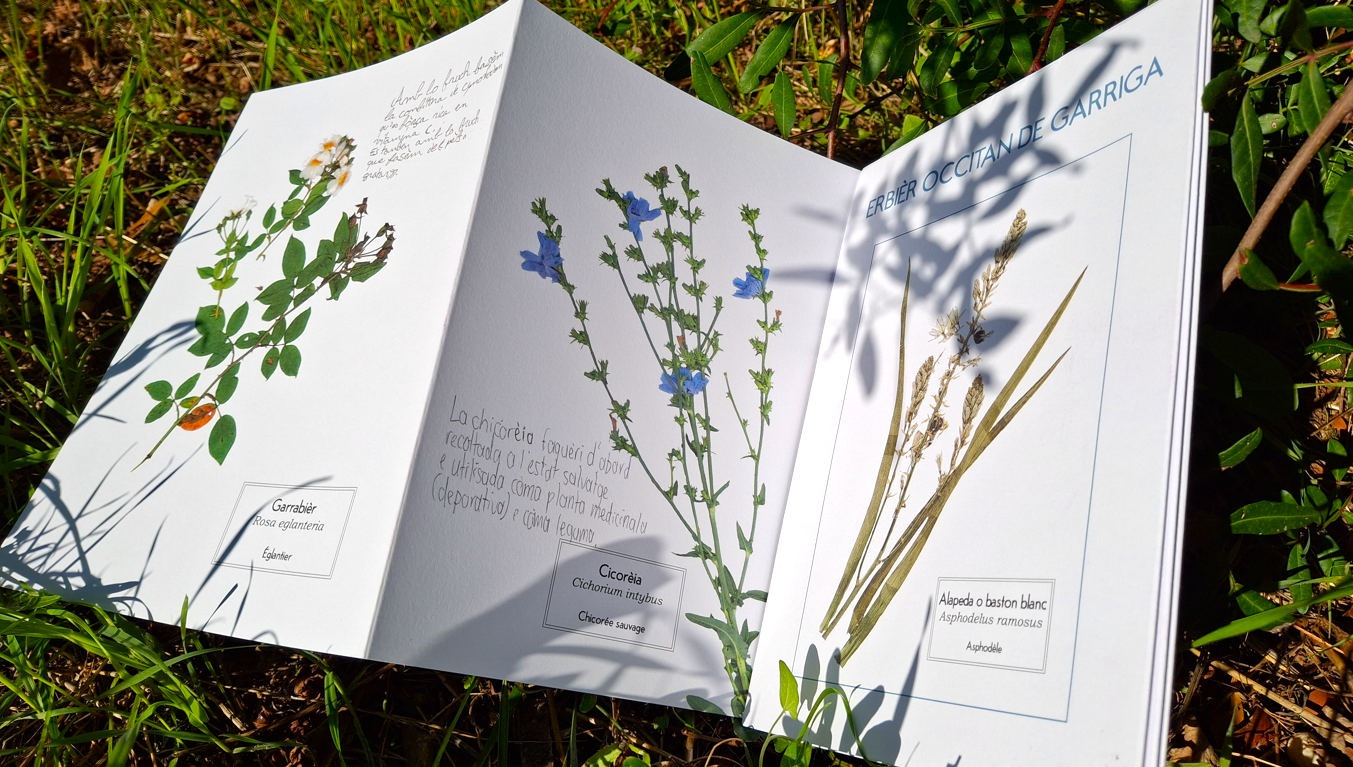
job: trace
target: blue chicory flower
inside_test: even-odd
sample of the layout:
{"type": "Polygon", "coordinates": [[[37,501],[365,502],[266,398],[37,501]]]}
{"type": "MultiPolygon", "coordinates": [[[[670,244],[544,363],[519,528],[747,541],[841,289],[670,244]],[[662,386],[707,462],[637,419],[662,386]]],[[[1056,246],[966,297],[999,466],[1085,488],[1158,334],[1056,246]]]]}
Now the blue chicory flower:
{"type": "Polygon", "coordinates": [[[523,270],[536,273],[542,278],[548,278],[555,283],[559,283],[559,274],[557,269],[562,266],[563,260],[561,256],[558,243],[548,237],[542,232],[538,232],[539,246],[539,253],[533,253],[529,251],[521,251],[521,256],[524,260],[521,266],[523,270]]]}
{"type": "Polygon", "coordinates": [[[664,373],[661,378],[660,390],[669,394],[676,394],[679,388],[683,393],[694,396],[704,391],[708,384],[708,378],[702,373],[698,372],[692,373],[689,368],[682,366],[675,375],[664,373]]]}
{"type": "Polygon", "coordinates": [[[661,210],[651,210],[649,204],[646,199],[636,197],[632,192],[627,192],[622,200],[626,203],[627,225],[628,229],[632,232],[637,240],[642,241],[642,233],[639,226],[640,223],[655,220],[660,214],[661,210]]]}
{"type": "Polygon", "coordinates": [[[745,280],[737,278],[733,278],[733,284],[736,289],[733,297],[748,299],[755,298],[761,295],[764,287],[764,280],[768,280],[770,270],[764,267],[761,269],[762,275],[762,279],[758,279],[748,270],[745,280]]]}

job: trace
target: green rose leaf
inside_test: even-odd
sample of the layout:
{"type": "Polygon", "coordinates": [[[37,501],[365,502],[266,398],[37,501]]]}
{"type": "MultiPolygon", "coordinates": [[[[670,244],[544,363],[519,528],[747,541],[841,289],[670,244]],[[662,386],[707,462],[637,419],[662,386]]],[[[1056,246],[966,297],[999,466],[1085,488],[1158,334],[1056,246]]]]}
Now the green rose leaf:
{"type": "Polygon", "coordinates": [[[291,218],[300,212],[304,205],[303,201],[299,199],[291,199],[286,201],[282,204],[281,211],[284,218],[291,218]]]}
{"type": "Polygon", "coordinates": [[[281,351],[279,363],[282,371],[285,375],[293,377],[297,375],[301,364],[301,354],[297,346],[290,345],[285,345],[281,351]]]}
{"type": "Polygon", "coordinates": [[[145,422],[149,423],[159,419],[169,411],[173,405],[173,401],[167,399],[159,402],[153,406],[146,417],[145,422]]]}
{"type": "Polygon", "coordinates": [[[291,300],[292,280],[287,277],[270,283],[254,300],[269,306],[284,305],[291,300]]]}
{"type": "Polygon", "coordinates": [[[233,335],[239,331],[247,319],[248,313],[248,302],[246,301],[239,306],[231,315],[225,329],[225,334],[229,336],[233,335]]]}
{"type": "Polygon", "coordinates": [[[289,344],[298,339],[305,329],[311,314],[311,309],[307,309],[291,320],[287,326],[283,336],[285,343],[289,344]]]}
{"type": "Polygon", "coordinates": [[[262,219],[262,225],[265,227],[270,227],[276,219],[277,209],[276,204],[269,206],[262,219]]]}
{"type": "Polygon", "coordinates": [[[276,369],[278,364],[279,352],[275,349],[269,349],[264,355],[261,365],[261,372],[265,379],[269,379],[276,369]]]}
{"type": "Polygon", "coordinates": [[[226,414],[220,417],[212,429],[208,439],[208,446],[211,457],[216,460],[218,464],[222,464],[234,444],[237,432],[234,417],[226,414]]]}
{"type": "Polygon", "coordinates": [[[177,399],[185,397],[189,394],[199,379],[200,374],[194,374],[180,385],[174,392],[174,398],[177,399]]]}
{"type": "MultiPolygon", "coordinates": [[[[356,236],[348,216],[345,214],[340,214],[339,219],[334,232],[332,243],[332,247],[334,252],[346,251],[351,245],[356,236]]],[[[319,255],[323,255],[322,249],[319,255]]]]}
{"type": "Polygon", "coordinates": [[[328,283],[330,291],[330,300],[338,300],[341,294],[346,288],[349,282],[348,277],[337,277],[328,283]]]}
{"type": "Polygon", "coordinates": [[[293,236],[289,240],[284,251],[282,265],[283,273],[286,278],[293,280],[300,275],[305,265],[305,246],[300,240],[293,236]]]}
{"type": "Polygon", "coordinates": [[[239,383],[238,372],[238,363],[235,363],[221,379],[218,385],[215,395],[218,404],[224,404],[232,397],[237,388],[239,383]]]}
{"type": "Polygon", "coordinates": [[[250,332],[243,334],[236,339],[235,344],[236,348],[241,349],[247,349],[253,347],[257,342],[259,338],[259,333],[250,332]]]}
{"type": "Polygon", "coordinates": [[[196,328],[201,335],[206,336],[223,331],[225,323],[225,312],[220,306],[214,305],[199,307],[195,322],[196,328]]]}
{"type": "Polygon", "coordinates": [[[161,401],[169,400],[174,390],[172,384],[165,380],[153,382],[144,387],[147,392],[154,400],[161,401]]]}
{"type": "Polygon", "coordinates": [[[356,265],[351,271],[350,275],[352,280],[356,282],[364,282],[368,280],[381,270],[385,266],[385,262],[381,261],[376,261],[356,265]]]}

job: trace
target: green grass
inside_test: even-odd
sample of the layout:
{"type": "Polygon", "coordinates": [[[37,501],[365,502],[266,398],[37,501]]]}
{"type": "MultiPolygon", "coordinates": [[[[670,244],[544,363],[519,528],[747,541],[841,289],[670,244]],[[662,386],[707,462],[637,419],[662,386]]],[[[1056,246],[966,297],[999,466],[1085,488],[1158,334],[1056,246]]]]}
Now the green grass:
{"type": "MultiPolygon", "coordinates": [[[[0,11],[0,471],[0,529],[8,529],[44,476],[174,243],[249,92],[363,67],[429,42],[483,14],[493,4],[479,0],[412,0],[408,2],[180,0],[21,0],[0,11]]],[[[491,764],[600,763],[731,764],[749,761],[727,719],[584,695],[259,646],[134,620],[42,596],[0,591],[0,764],[491,764]]],[[[1349,149],[1342,128],[1300,177],[1255,253],[1273,274],[1242,272],[1248,284],[1206,299],[1204,322],[1214,331],[1201,354],[1181,620],[1187,642],[1243,616],[1296,600],[1313,606],[1273,631],[1208,647],[1288,697],[1302,690],[1331,690],[1349,718],[1343,656],[1327,647],[1349,637],[1348,599],[1330,603],[1353,546],[1346,410],[1349,349],[1307,346],[1344,340],[1335,308],[1353,297],[1265,290],[1283,279],[1300,283],[1308,259],[1329,274],[1348,254],[1307,253],[1312,220],[1295,214],[1309,200],[1336,241],[1347,221],[1327,213],[1348,190],[1349,149]],[[1260,499],[1319,509],[1320,522],[1268,536],[1238,535],[1227,523],[1231,512],[1260,499]],[[1281,406],[1298,380],[1299,407],[1281,406]],[[1271,649],[1281,662],[1259,661],[1271,649]]],[[[1046,38],[1048,61],[1136,7],[1136,0],[1070,0],[1049,29],[1050,1],[920,0],[915,22],[900,4],[875,0],[798,13],[766,11],[743,43],[711,62],[701,93],[754,125],[859,166],[981,96],[1024,74],[1046,38]],[[786,20],[793,23],[793,45],[763,79],[743,78],[759,42],[786,20]],[[914,53],[882,43],[898,29],[923,33],[914,53]]],[[[1311,46],[1322,54],[1307,58],[1301,28],[1275,22],[1284,2],[1224,6],[1216,28],[1209,179],[1207,284],[1212,286],[1252,215],[1319,117],[1317,83],[1332,101],[1349,75],[1345,7],[1312,8],[1311,46]],[[1263,119],[1246,123],[1245,98],[1263,119]]],[[[682,49],[704,29],[757,5],[704,0],[581,0],[552,3],[565,18],[646,69],[692,89],[682,49]]],[[[1171,758],[1206,761],[1209,740],[1278,763],[1291,728],[1272,724],[1285,710],[1252,693],[1238,701],[1245,726],[1228,727],[1236,703],[1224,673],[1206,674],[1209,660],[1182,654],[1171,758]]],[[[804,754],[789,748],[785,762],[801,763],[804,754]]],[[[817,765],[837,760],[818,751],[817,765]]]]}

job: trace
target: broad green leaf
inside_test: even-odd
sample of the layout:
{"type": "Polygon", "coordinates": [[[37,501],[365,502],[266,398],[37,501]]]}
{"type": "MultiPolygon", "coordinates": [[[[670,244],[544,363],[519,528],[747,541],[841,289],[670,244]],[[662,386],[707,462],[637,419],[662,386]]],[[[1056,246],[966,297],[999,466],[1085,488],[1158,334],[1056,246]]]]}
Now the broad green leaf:
{"type": "MultiPolygon", "coordinates": [[[[236,374],[227,374],[221,378],[215,394],[218,404],[223,404],[229,401],[238,387],[239,379],[236,374]]],[[[237,366],[231,368],[237,371],[237,366]]]]}
{"type": "Polygon", "coordinates": [[[381,270],[385,265],[386,261],[373,261],[360,264],[352,268],[350,275],[352,280],[359,283],[367,281],[381,270]]]}
{"type": "Polygon", "coordinates": [[[885,154],[894,150],[907,143],[926,132],[927,126],[924,120],[918,116],[909,114],[903,117],[902,128],[902,135],[898,140],[888,147],[885,154]]]}
{"type": "Polygon", "coordinates": [[[279,365],[282,371],[285,375],[293,377],[297,375],[301,364],[301,354],[298,347],[291,345],[285,345],[280,353],[279,365]]]}
{"type": "Polygon", "coordinates": [[[251,332],[240,335],[235,342],[236,349],[247,349],[253,346],[257,343],[259,337],[258,333],[251,332]]]}
{"type": "Polygon", "coordinates": [[[1337,587],[1305,601],[1297,601],[1236,620],[1197,639],[1191,645],[1196,648],[1218,641],[1254,631],[1267,629],[1285,622],[1295,612],[1348,596],[1353,594],[1353,586],[1342,581],[1337,587]]]}
{"type": "Polygon", "coordinates": [[[1316,63],[1312,61],[1307,63],[1304,69],[1302,78],[1297,85],[1298,91],[1298,111],[1303,128],[1307,134],[1313,133],[1330,107],[1328,91],[1316,63]]]}
{"type": "Polygon", "coordinates": [[[1345,172],[1335,183],[1325,207],[1323,216],[1325,225],[1336,249],[1342,249],[1353,236],[1353,172],[1345,172]]]}
{"type": "Polygon", "coordinates": [[[1283,39],[1304,52],[1312,52],[1314,47],[1303,3],[1299,0],[1289,0],[1285,7],[1277,30],[1283,39]]]}
{"type": "Polygon", "coordinates": [[[1239,0],[1236,4],[1238,8],[1237,30],[1242,37],[1249,42],[1257,44],[1262,41],[1263,35],[1259,28],[1266,0],[1239,0]]]}
{"type": "Polygon", "coordinates": [[[1045,55],[1045,62],[1049,63],[1058,59],[1064,54],[1066,49],[1065,28],[1064,24],[1059,24],[1053,29],[1045,55]]]}
{"type": "Polygon", "coordinates": [[[1319,509],[1283,502],[1260,501],[1249,504],[1238,509],[1230,515],[1230,528],[1234,534],[1264,535],[1273,535],[1304,527],[1321,521],[1323,514],[1319,509]]]}
{"type": "Polygon", "coordinates": [[[1323,576],[1328,577],[1342,577],[1348,574],[1348,561],[1336,539],[1328,534],[1321,534],[1311,539],[1315,558],[1323,576]]]}
{"type": "Polygon", "coordinates": [[[174,399],[180,399],[189,395],[200,377],[200,373],[193,375],[180,384],[174,392],[174,399]]]}
{"type": "Polygon", "coordinates": [[[198,267],[196,270],[199,277],[210,280],[215,278],[215,269],[212,267],[198,267]]]}
{"type": "Polygon", "coordinates": [[[288,241],[283,255],[282,268],[284,276],[293,280],[300,274],[305,264],[305,245],[293,235],[288,241]]]}
{"type": "Polygon", "coordinates": [[[1303,601],[1308,600],[1313,596],[1311,584],[1302,582],[1310,580],[1311,576],[1310,569],[1306,562],[1305,547],[1301,542],[1297,540],[1290,549],[1287,565],[1286,581],[1298,581],[1289,586],[1290,594],[1295,601],[1303,601]]]}
{"type": "Polygon", "coordinates": [[[782,709],[797,718],[800,705],[799,692],[797,679],[785,662],[781,660],[779,664],[779,696],[782,709]]]}
{"type": "Polygon", "coordinates": [[[249,305],[246,300],[232,313],[226,326],[225,331],[226,336],[233,335],[239,331],[247,319],[249,305]]]}
{"type": "Polygon", "coordinates": [[[1246,255],[1247,259],[1239,268],[1239,272],[1242,282],[1252,289],[1259,290],[1278,290],[1279,282],[1271,270],[1253,251],[1247,250],[1246,255]]]}
{"type": "Polygon", "coordinates": [[[741,43],[766,11],[754,10],[740,13],[723,20],[706,29],[687,45],[686,52],[691,56],[693,65],[697,54],[703,54],[707,63],[720,60],[726,56],[741,43]]]}
{"type": "Polygon", "coordinates": [[[284,278],[275,281],[262,290],[254,300],[269,306],[283,305],[291,299],[292,291],[292,279],[284,278]]]}
{"type": "Polygon", "coordinates": [[[1306,18],[1308,26],[1313,27],[1353,29],[1353,7],[1346,5],[1330,5],[1306,9],[1306,18]]]}
{"type": "Polygon", "coordinates": [[[218,464],[222,464],[230,451],[236,439],[236,424],[232,416],[224,415],[219,418],[214,426],[208,439],[208,446],[211,457],[216,460],[218,464]]]}
{"type": "Polygon", "coordinates": [[[330,294],[330,300],[338,300],[342,293],[349,283],[349,279],[345,277],[336,277],[328,283],[330,294]]]}
{"type": "Polygon", "coordinates": [[[907,12],[907,0],[875,0],[871,8],[865,31],[863,47],[861,54],[861,79],[867,84],[873,82],[887,66],[900,41],[910,30],[913,25],[907,12]]]}
{"type": "Polygon", "coordinates": [[[195,323],[197,331],[204,336],[219,333],[225,328],[225,311],[219,306],[215,305],[201,306],[197,313],[195,323]]]}
{"type": "Polygon", "coordinates": [[[1245,615],[1254,615],[1274,608],[1275,604],[1254,590],[1247,588],[1242,588],[1233,594],[1237,604],[1245,615]]]}
{"type": "Polygon", "coordinates": [[[280,352],[274,348],[269,348],[264,354],[261,363],[261,372],[265,380],[270,378],[277,368],[280,352]]]}
{"type": "MultiPolygon", "coordinates": [[[[281,211],[283,217],[288,218],[292,217],[299,213],[304,206],[304,202],[299,199],[292,199],[286,201],[282,204],[281,211]]],[[[278,222],[279,224],[284,222],[278,222]]]]}
{"type": "Polygon", "coordinates": [[[145,422],[149,423],[159,419],[173,407],[173,401],[168,399],[157,402],[152,408],[146,416],[145,422]]]}
{"type": "Polygon", "coordinates": [[[783,72],[778,72],[774,81],[772,101],[777,126],[782,136],[788,137],[792,131],[797,121],[797,105],[791,79],[783,72]]]}
{"type": "Polygon", "coordinates": [[[1021,76],[1027,73],[1033,62],[1033,47],[1026,32],[1018,23],[1010,22],[1006,25],[1006,33],[1010,42],[1012,58],[1009,65],[1016,67],[1014,73],[1021,76]]]}
{"type": "Polygon", "coordinates": [[[721,708],[709,700],[693,695],[688,695],[686,698],[687,705],[693,710],[705,713],[723,715],[725,715],[721,708]]]}
{"type": "Polygon", "coordinates": [[[755,89],[763,77],[774,71],[779,63],[788,52],[793,42],[798,16],[793,14],[789,19],[785,20],[770,31],[763,40],[746,66],[738,82],[739,92],[748,93],[755,89]]]}
{"type": "Polygon", "coordinates": [[[936,0],[937,4],[941,7],[952,22],[954,26],[962,26],[963,20],[959,5],[958,0],[936,0]]]}
{"type": "Polygon", "coordinates": [[[1353,344],[1341,339],[1324,339],[1312,343],[1305,348],[1305,353],[1325,355],[1330,354],[1348,354],[1353,353],[1353,344]]]}
{"type": "Polygon", "coordinates": [[[719,635],[725,646],[725,652],[733,652],[739,657],[747,657],[748,647],[740,633],[726,622],[707,616],[690,613],[686,613],[687,619],[696,624],[713,630],[719,635]]]}
{"type": "Polygon", "coordinates": [[[953,63],[954,56],[957,50],[957,34],[940,35],[939,43],[921,65],[918,80],[924,93],[934,96],[939,85],[948,73],[953,63]]]}
{"type": "Polygon", "coordinates": [[[1291,244],[1320,287],[1330,295],[1334,302],[1337,315],[1341,318],[1353,316],[1353,264],[1329,243],[1308,202],[1304,200],[1293,216],[1289,236],[1291,244]]]}
{"type": "Polygon", "coordinates": [[[827,61],[818,62],[817,67],[817,81],[818,95],[823,102],[830,103],[833,99],[835,84],[835,66],[836,56],[832,55],[827,61]]]}
{"type": "Polygon", "coordinates": [[[1232,68],[1223,71],[1212,78],[1204,87],[1202,98],[1202,103],[1205,110],[1211,111],[1221,97],[1239,85],[1243,83],[1243,77],[1236,69],[1232,68]]]}
{"type": "Polygon", "coordinates": [[[702,52],[697,51],[692,54],[692,86],[699,98],[715,106],[724,111],[731,111],[731,102],[723,84],[712,70],[708,61],[702,52]]]}
{"type": "Polygon", "coordinates": [[[1229,468],[1237,465],[1243,461],[1261,444],[1263,435],[1262,427],[1257,429],[1243,437],[1230,447],[1220,452],[1218,457],[1220,468],[1229,468]]]}
{"type": "Polygon", "coordinates": [[[308,323],[312,310],[308,308],[292,319],[287,326],[283,336],[285,343],[290,344],[299,338],[304,331],[308,323]]]}
{"type": "Polygon", "coordinates": [[[1280,113],[1268,113],[1258,116],[1261,133],[1266,136],[1279,131],[1288,125],[1286,116],[1280,113]]]}
{"type": "Polygon", "coordinates": [[[1242,97],[1241,107],[1231,139],[1231,173],[1242,200],[1251,217],[1255,216],[1258,174],[1263,148],[1262,133],[1253,102],[1247,94],[1242,97]]]}
{"type": "Polygon", "coordinates": [[[161,401],[168,400],[174,392],[174,388],[170,382],[166,380],[161,380],[150,383],[144,387],[147,392],[154,400],[161,401]]]}

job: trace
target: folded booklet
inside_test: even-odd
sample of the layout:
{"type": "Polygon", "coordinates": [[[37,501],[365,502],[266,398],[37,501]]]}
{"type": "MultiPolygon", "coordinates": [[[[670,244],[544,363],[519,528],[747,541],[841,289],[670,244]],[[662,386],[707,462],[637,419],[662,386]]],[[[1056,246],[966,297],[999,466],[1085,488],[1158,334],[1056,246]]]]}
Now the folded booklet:
{"type": "Polygon", "coordinates": [[[1159,763],[1168,704],[1195,332],[1209,17],[1203,3],[1165,0],[858,172],[744,124],[647,74],[531,0],[515,0],[438,42],[361,71],[251,96],[180,240],[105,377],[0,553],[2,579],[145,618],[256,641],[730,713],[755,728],[797,734],[810,702],[830,688],[844,696],[811,722],[811,742],[899,764],[1159,763]]]}

